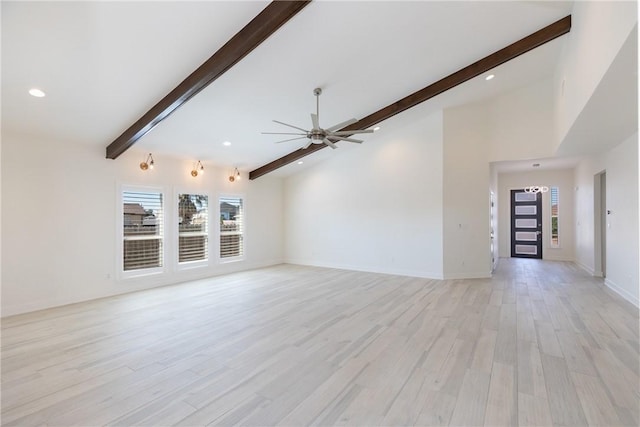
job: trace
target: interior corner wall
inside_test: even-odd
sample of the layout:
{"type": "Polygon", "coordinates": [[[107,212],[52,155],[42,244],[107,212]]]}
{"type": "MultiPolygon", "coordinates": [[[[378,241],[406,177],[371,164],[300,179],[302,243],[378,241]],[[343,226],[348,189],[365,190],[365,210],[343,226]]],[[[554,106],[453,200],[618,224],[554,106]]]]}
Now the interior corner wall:
{"type": "Polygon", "coordinates": [[[382,130],[374,134],[363,136],[364,144],[352,147],[310,168],[285,179],[285,260],[290,263],[441,279],[442,272],[442,112],[426,113],[425,106],[418,106],[382,122],[382,130]]]}
{"type": "Polygon", "coordinates": [[[443,255],[444,278],[473,278],[490,277],[492,269],[491,259],[490,216],[490,168],[488,156],[488,133],[486,109],[477,105],[445,109],[443,123],[444,134],[443,215],[444,248],[443,255]]]}
{"type": "MultiPolygon", "coordinates": [[[[26,136],[2,134],[2,151],[2,317],[15,314],[226,273],[281,263],[283,259],[282,178],[265,177],[255,181],[244,180],[231,184],[227,178],[229,171],[205,164],[206,173],[196,179],[190,176],[193,161],[155,156],[156,168],[143,173],[138,166],[145,154],[131,149],[114,161],[104,159],[104,147],[38,139],[26,136]],[[161,187],[166,191],[168,202],[175,191],[202,191],[210,194],[212,238],[217,236],[215,214],[217,196],[221,194],[237,194],[244,197],[246,211],[245,260],[219,264],[214,243],[210,247],[210,264],[205,267],[185,270],[175,268],[176,261],[166,259],[166,273],[127,280],[117,280],[117,241],[119,234],[116,225],[119,184],[127,185],[161,187]]],[[[165,247],[177,245],[170,239],[171,230],[166,229],[165,247]]]]}
{"type": "Polygon", "coordinates": [[[638,190],[638,135],[635,134],[608,152],[583,158],[578,165],[575,172],[576,198],[576,262],[593,275],[595,268],[596,247],[594,209],[594,175],[606,171],[606,209],[612,212],[606,219],[606,275],[605,284],[635,305],[639,305],[639,267],[638,190]]]}
{"type": "MultiPolygon", "coordinates": [[[[4,235],[3,234],[2,229],[2,196],[1,198],[2,180],[2,139],[0,136],[0,236],[4,235]]],[[[2,294],[1,290],[2,286],[2,272],[3,268],[2,267],[3,263],[2,252],[2,245],[0,240],[0,318],[1,316],[2,298],[2,294]]],[[[1,14],[1,8],[0,6],[0,16],[1,14]]],[[[1,105],[0,108],[1,111],[1,105]]],[[[1,118],[1,113],[0,116],[1,118]]]]}
{"type": "Polygon", "coordinates": [[[554,186],[559,188],[559,247],[551,247],[550,243],[551,223],[550,219],[551,211],[550,196],[549,192],[542,194],[542,237],[543,245],[542,249],[543,259],[559,261],[575,261],[575,238],[574,233],[575,229],[574,196],[574,169],[564,170],[546,170],[516,173],[502,173],[498,176],[500,191],[500,198],[503,202],[499,211],[501,257],[511,257],[511,231],[510,190],[519,189],[533,185],[550,187],[554,186]]]}
{"type": "Polygon", "coordinates": [[[563,49],[554,79],[554,92],[556,124],[554,153],[555,152],[588,102],[638,20],[637,1],[576,1],[573,6],[571,31],[566,35],[567,39],[563,49]]]}
{"type": "Polygon", "coordinates": [[[594,176],[606,170],[606,162],[604,156],[589,156],[581,159],[575,170],[575,233],[576,263],[591,275],[595,274],[595,254],[596,250],[595,239],[595,229],[594,200],[596,193],[594,186],[594,176]]]}

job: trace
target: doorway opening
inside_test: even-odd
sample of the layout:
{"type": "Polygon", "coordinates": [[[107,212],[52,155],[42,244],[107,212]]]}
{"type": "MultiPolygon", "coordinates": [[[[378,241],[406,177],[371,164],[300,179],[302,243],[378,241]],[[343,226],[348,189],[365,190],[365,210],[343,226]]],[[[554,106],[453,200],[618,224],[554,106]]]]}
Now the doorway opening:
{"type": "Polygon", "coordinates": [[[492,273],[494,272],[496,265],[496,257],[495,236],[494,228],[495,222],[494,215],[495,203],[495,199],[494,192],[490,190],[490,244],[491,262],[491,266],[490,268],[492,273]]]}
{"type": "Polygon", "coordinates": [[[542,259],[542,201],[541,193],[531,193],[521,190],[511,190],[511,257],[530,258],[542,259]]]}

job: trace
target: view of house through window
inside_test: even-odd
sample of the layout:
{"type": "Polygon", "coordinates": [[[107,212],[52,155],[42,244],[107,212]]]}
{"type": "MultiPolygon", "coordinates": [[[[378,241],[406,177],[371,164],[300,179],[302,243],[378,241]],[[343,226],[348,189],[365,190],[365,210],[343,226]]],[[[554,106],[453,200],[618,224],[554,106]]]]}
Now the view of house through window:
{"type": "Polygon", "coordinates": [[[208,197],[205,195],[193,194],[178,194],[178,230],[179,234],[178,257],[178,263],[197,261],[204,261],[208,259],[208,197]]]}
{"type": "Polygon", "coordinates": [[[551,211],[551,247],[559,247],[559,226],[558,222],[559,216],[559,192],[558,187],[550,187],[551,211]]]}
{"type": "Polygon", "coordinates": [[[226,258],[243,256],[243,202],[242,198],[224,197],[219,198],[220,208],[220,258],[226,258]]]}
{"type": "Polygon", "coordinates": [[[145,192],[123,191],[122,195],[123,205],[123,271],[147,269],[161,267],[163,263],[163,194],[159,192],[145,192]]]}

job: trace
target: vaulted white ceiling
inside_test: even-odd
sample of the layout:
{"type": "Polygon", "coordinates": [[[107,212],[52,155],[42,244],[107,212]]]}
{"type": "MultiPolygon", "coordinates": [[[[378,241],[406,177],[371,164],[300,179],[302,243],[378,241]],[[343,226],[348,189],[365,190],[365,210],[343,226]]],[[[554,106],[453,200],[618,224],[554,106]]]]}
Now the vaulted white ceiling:
{"type": "MultiPolygon", "coordinates": [[[[136,143],[135,148],[251,170],[299,148],[303,142],[272,143],[281,138],[259,132],[290,130],[271,121],[275,119],[309,129],[310,115],[315,109],[314,87],[324,88],[320,103],[320,123],[324,127],[369,114],[571,13],[571,2],[516,1],[478,2],[320,1],[313,1],[256,49],[136,143]]],[[[55,141],[70,141],[105,147],[224,44],[267,5],[266,1],[218,1],[202,2],[2,2],[2,131],[25,133],[55,141]],[[32,98],[26,91],[36,86],[48,93],[45,98],[32,98]]],[[[490,97],[552,75],[563,43],[562,37],[493,70],[496,79],[486,82],[483,75],[431,100],[434,109],[490,97]]],[[[322,158],[339,154],[340,150],[323,150],[308,157],[322,158]]],[[[290,173],[289,167],[279,173],[290,173]]]]}

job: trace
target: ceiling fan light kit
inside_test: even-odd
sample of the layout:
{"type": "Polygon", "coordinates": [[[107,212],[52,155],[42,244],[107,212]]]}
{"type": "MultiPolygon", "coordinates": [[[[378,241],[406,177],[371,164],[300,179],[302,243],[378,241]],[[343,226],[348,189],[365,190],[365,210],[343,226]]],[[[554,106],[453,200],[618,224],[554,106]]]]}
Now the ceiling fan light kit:
{"type": "Polygon", "coordinates": [[[359,121],[354,118],[325,129],[320,127],[319,120],[319,98],[322,93],[322,88],[314,88],[313,93],[316,98],[316,113],[311,113],[312,128],[308,130],[276,120],[272,121],[297,130],[301,132],[262,132],[262,134],[285,135],[290,135],[295,137],[274,142],[281,143],[295,140],[308,139],[307,143],[301,148],[306,149],[312,144],[325,144],[333,149],[337,148],[336,142],[341,141],[345,141],[355,143],[362,143],[363,141],[358,139],[350,138],[351,135],[356,134],[372,133],[374,130],[340,130],[359,121]]]}

